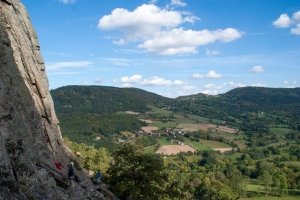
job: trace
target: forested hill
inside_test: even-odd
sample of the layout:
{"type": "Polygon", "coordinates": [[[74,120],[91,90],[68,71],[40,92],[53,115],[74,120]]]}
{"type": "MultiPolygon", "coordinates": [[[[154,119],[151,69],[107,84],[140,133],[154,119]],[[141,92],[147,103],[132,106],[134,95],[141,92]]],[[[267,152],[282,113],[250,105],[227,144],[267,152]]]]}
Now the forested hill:
{"type": "Polygon", "coordinates": [[[209,117],[214,117],[221,118],[217,115],[239,115],[246,112],[275,112],[282,115],[297,115],[300,111],[300,88],[274,88],[252,87],[243,87],[241,88],[237,88],[223,94],[211,96],[200,94],[182,97],[178,97],[176,100],[179,110],[189,110],[195,114],[202,116],[203,115],[209,117]]]}
{"type": "Polygon", "coordinates": [[[67,114],[76,113],[94,113],[111,114],[115,113],[119,111],[123,111],[132,110],[138,112],[145,112],[151,109],[145,105],[153,105],[164,106],[164,104],[169,104],[174,100],[156,94],[139,89],[135,88],[121,88],[101,86],[66,86],[51,91],[51,95],[52,95],[55,106],[56,112],[61,113],[69,113],[67,114]]]}

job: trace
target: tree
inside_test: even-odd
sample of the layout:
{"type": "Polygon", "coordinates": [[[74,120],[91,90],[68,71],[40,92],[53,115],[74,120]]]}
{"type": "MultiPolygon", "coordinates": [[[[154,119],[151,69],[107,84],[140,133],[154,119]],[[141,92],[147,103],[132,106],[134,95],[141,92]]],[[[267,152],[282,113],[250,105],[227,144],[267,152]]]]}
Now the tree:
{"type": "Polygon", "coordinates": [[[114,159],[114,161],[108,170],[109,177],[108,182],[111,190],[123,199],[129,200],[150,199],[162,199],[166,197],[173,199],[178,197],[182,197],[182,193],[177,189],[177,183],[173,182],[169,182],[169,178],[165,168],[163,160],[159,155],[147,154],[142,154],[141,152],[137,151],[136,147],[130,144],[126,144],[113,152],[112,156],[114,159]]]}
{"type": "Polygon", "coordinates": [[[267,198],[267,192],[269,188],[269,186],[273,183],[272,178],[272,176],[266,171],[264,171],[261,176],[258,177],[258,181],[259,180],[263,183],[265,190],[265,194],[267,198]]]}

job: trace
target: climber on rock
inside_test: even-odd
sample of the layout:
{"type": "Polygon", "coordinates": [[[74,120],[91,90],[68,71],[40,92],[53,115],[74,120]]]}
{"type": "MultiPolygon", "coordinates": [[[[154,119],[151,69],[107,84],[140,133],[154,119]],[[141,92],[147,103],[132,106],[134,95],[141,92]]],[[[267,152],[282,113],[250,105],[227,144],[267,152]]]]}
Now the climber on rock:
{"type": "Polygon", "coordinates": [[[70,183],[70,186],[74,187],[73,178],[74,180],[74,170],[71,164],[69,164],[68,167],[69,167],[68,170],[68,175],[70,183]]]}
{"type": "Polygon", "coordinates": [[[59,171],[61,171],[62,167],[63,169],[63,164],[62,166],[61,162],[54,162],[54,164],[59,171]]]}

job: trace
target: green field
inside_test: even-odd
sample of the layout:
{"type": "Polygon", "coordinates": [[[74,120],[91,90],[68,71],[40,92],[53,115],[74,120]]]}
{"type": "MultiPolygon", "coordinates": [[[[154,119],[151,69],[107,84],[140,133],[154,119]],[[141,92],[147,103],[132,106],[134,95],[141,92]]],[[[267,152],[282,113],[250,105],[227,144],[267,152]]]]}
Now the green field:
{"type": "Polygon", "coordinates": [[[275,134],[279,134],[282,135],[287,134],[293,131],[291,130],[293,129],[283,128],[270,128],[270,131],[275,134]]]}
{"type": "Polygon", "coordinates": [[[171,121],[164,123],[161,121],[153,121],[153,122],[152,124],[148,124],[148,126],[155,126],[159,128],[164,128],[162,127],[166,128],[176,127],[174,126],[176,126],[176,122],[171,121]]]}
{"type": "Polygon", "coordinates": [[[156,146],[148,146],[150,147],[145,147],[145,149],[144,153],[155,153],[153,152],[155,147],[156,146]]]}
{"type": "Polygon", "coordinates": [[[127,137],[130,136],[135,135],[131,132],[127,131],[122,131],[121,134],[127,136],[127,137]]]}
{"type": "Polygon", "coordinates": [[[191,146],[197,149],[198,150],[213,150],[207,146],[205,146],[205,145],[198,142],[190,142],[191,146]]]}
{"type": "Polygon", "coordinates": [[[168,115],[172,113],[171,111],[158,108],[157,107],[148,105],[148,107],[150,107],[151,108],[153,112],[158,113],[156,114],[168,115]]]}
{"type": "Polygon", "coordinates": [[[160,145],[163,145],[161,146],[166,145],[171,145],[171,144],[168,140],[167,142],[167,138],[165,137],[161,138],[159,141],[160,145]]]}

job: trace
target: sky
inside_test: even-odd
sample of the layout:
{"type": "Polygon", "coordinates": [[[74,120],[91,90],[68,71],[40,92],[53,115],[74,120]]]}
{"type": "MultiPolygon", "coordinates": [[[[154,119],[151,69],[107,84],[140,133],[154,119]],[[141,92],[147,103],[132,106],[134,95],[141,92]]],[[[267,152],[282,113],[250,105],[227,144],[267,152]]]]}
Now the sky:
{"type": "Polygon", "coordinates": [[[27,9],[33,25],[38,35],[42,54],[45,61],[47,75],[49,80],[49,90],[69,85],[95,85],[119,87],[134,87],[168,97],[175,98],[179,96],[201,93],[213,95],[224,93],[234,88],[249,86],[279,88],[292,88],[300,86],[300,0],[155,0],[111,0],[107,1],[99,0],[21,0],[27,9]]]}

